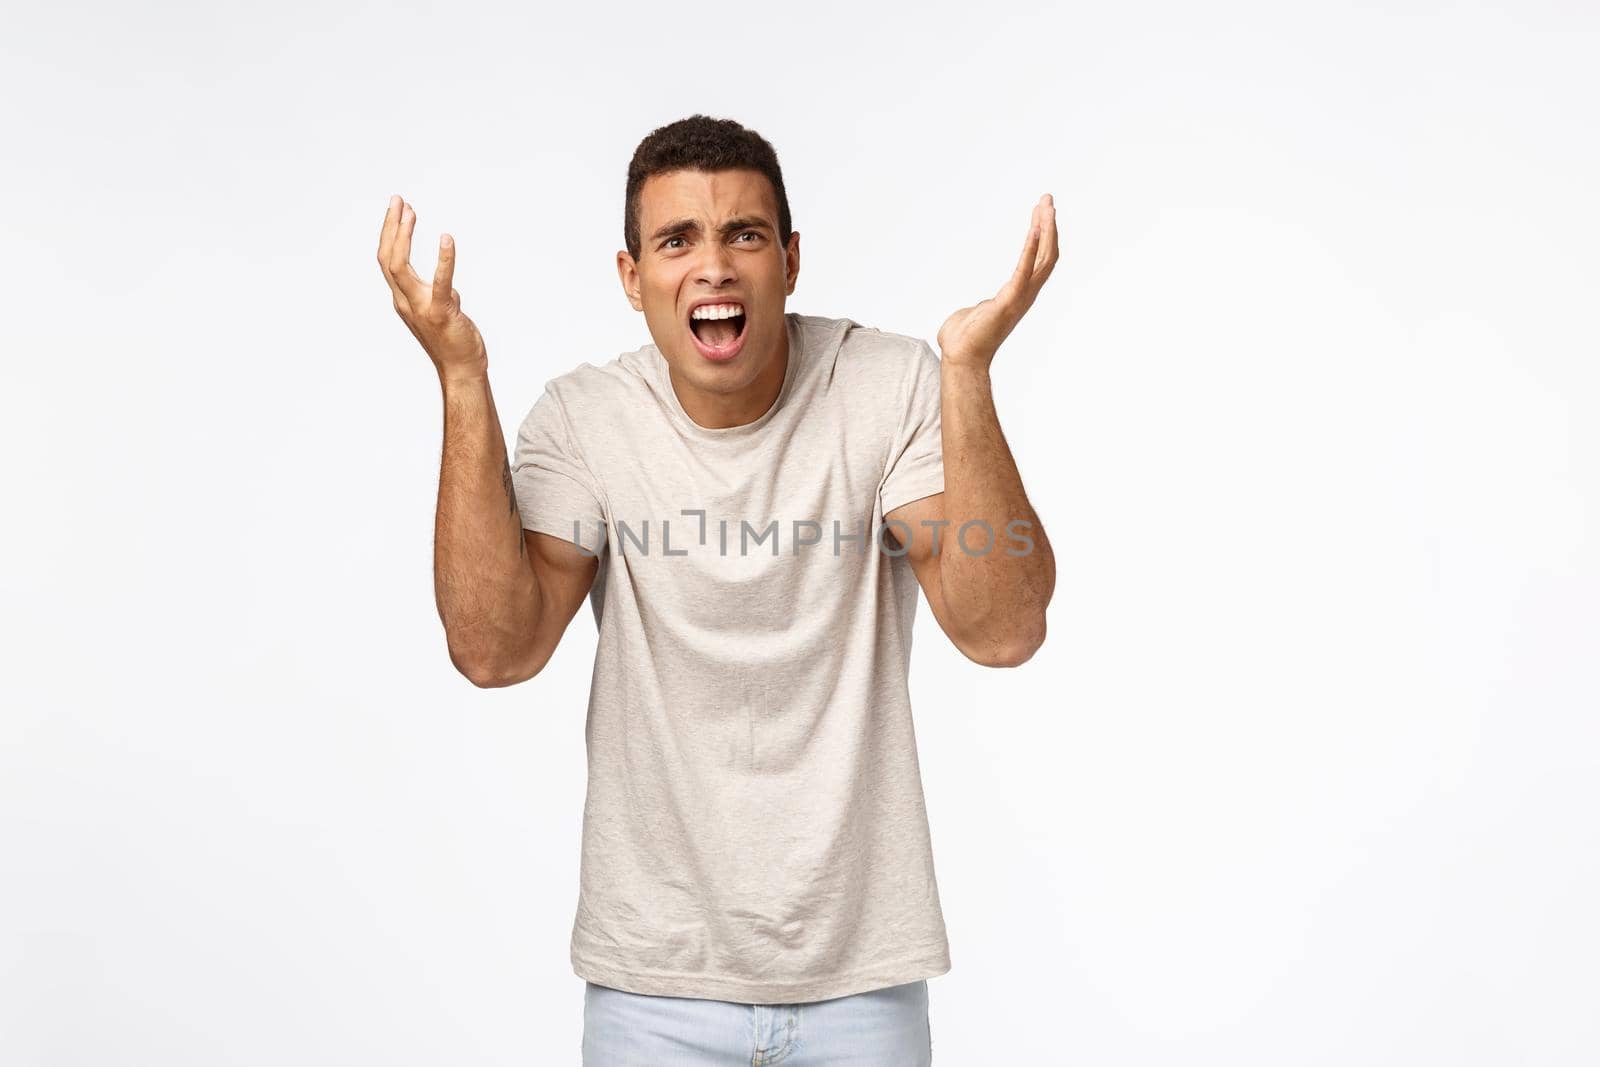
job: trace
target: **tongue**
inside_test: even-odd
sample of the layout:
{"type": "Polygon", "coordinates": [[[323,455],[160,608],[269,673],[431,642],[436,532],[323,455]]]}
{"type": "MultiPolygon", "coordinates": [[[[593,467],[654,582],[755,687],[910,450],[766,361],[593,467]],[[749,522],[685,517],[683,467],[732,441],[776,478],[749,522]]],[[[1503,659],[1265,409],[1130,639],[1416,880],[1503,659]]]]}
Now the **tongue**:
{"type": "Polygon", "coordinates": [[[720,320],[698,320],[696,332],[698,337],[709,346],[724,347],[736,337],[738,332],[734,319],[722,319],[720,320]]]}

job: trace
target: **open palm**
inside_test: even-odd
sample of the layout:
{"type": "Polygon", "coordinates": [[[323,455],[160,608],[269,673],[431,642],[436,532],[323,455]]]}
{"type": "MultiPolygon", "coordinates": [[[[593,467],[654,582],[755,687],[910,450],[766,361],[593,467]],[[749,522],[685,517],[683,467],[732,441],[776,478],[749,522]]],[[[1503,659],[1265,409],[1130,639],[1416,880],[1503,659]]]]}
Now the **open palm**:
{"type": "Polygon", "coordinates": [[[432,283],[422,280],[410,263],[411,240],[416,219],[412,206],[397,195],[391,198],[381,231],[377,257],[393,296],[394,308],[443,376],[482,374],[486,365],[486,351],[479,329],[461,309],[460,293],[452,287],[456,253],[454,241],[448,234],[442,235],[432,283]]]}
{"type": "Polygon", "coordinates": [[[996,295],[950,315],[938,331],[937,340],[943,359],[987,367],[998,349],[1033,303],[1058,260],[1058,241],[1053,200],[1051,194],[1044,194],[1034,207],[1029,232],[1021,257],[1012,275],[996,295]]]}

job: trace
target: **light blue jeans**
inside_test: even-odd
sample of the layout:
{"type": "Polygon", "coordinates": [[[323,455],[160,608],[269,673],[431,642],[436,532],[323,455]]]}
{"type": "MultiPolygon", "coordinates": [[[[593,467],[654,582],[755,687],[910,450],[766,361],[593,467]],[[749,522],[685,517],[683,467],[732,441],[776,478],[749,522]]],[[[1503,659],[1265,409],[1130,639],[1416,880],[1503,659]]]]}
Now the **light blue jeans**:
{"type": "Polygon", "coordinates": [[[828,1000],[790,1004],[751,1004],[705,999],[636,994],[586,982],[582,1047],[583,1067],[766,1067],[783,1063],[787,1067],[930,1067],[931,1035],[927,981],[918,981],[828,1000]]]}

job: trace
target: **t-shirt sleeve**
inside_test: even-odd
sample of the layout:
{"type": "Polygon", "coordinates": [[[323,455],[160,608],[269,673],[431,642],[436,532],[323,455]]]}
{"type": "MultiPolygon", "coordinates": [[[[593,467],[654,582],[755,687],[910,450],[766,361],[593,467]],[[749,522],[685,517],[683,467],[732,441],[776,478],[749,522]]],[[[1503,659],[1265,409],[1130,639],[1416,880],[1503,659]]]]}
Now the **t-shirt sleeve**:
{"type": "Polygon", "coordinates": [[[565,410],[555,394],[547,388],[520,424],[510,471],[524,529],[549,534],[579,545],[592,553],[597,552],[607,539],[599,486],[574,445],[565,410]]]}
{"type": "Polygon", "coordinates": [[[879,493],[884,515],[909,502],[944,491],[944,473],[941,430],[940,359],[926,341],[919,341],[912,365],[911,382],[891,450],[888,468],[879,493]]]}

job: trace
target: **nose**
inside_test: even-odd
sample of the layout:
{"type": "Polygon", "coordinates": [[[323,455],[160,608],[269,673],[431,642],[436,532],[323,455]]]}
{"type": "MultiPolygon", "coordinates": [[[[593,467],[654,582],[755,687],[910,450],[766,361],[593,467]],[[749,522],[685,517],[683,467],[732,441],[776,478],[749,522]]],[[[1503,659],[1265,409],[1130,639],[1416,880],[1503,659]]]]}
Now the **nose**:
{"type": "Polygon", "coordinates": [[[709,250],[701,259],[697,266],[696,280],[714,289],[735,283],[737,279],[732,256],[730,250],[721,241],[710,241],[704,246],[709,250]]]}

